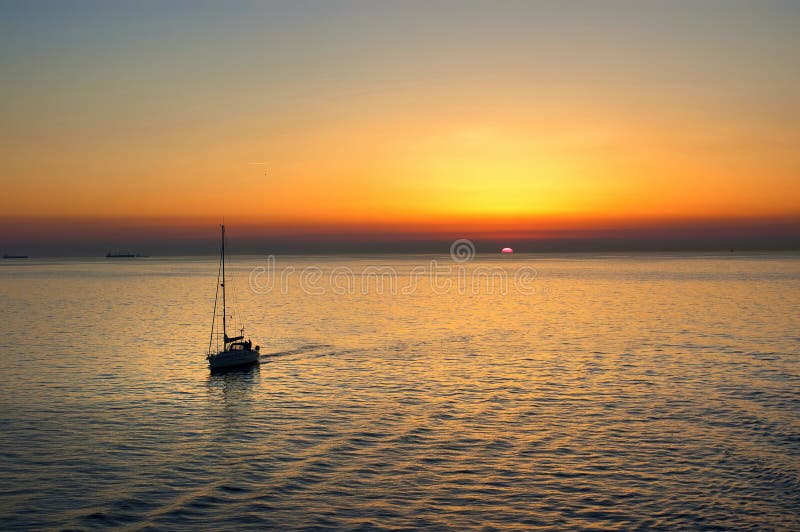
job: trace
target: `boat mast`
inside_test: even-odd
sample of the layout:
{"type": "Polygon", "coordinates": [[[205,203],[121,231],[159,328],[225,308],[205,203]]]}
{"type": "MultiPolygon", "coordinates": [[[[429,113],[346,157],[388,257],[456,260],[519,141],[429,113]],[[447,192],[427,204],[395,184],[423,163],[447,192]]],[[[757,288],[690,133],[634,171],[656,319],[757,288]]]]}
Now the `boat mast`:
{"type": "Polygon", "coordinates": [[[226,348],[227,341],[226,316],[226,303],[225,280],[225,228],[224,224],[221,224],[221,234],[222,238],[221,243],[221,253],[222,275],[222,281],[221,285],[222,289],[223,315],[223,332],[224,348],[226,348]]]}

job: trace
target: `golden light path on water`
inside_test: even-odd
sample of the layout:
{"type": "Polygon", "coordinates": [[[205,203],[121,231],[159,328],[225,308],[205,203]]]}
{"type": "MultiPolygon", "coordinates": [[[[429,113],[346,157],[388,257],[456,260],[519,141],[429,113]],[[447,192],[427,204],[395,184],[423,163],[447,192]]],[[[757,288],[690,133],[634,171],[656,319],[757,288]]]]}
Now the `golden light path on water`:
{"type": "Polygon", "coordinates": [[[800,259],[796,254],[485,255],[457,265],[447,257],[277,257],[277,272],[296,271],[284,285],[248,287],[248,274],[266,263],[263,257],[233,257],[237,301],[250,333],[268,357],[259,369],[210,376],[205,363],[216,266],[214,259],[48,260],[0,264],[0,357],[0,451],[3,457],[1,520],[7,528],[81,528],[115,526],[170,528],[471,528],[797,529],[800,503],[800,378],[799,343],[800,259]],[[330,280],[369,268],[397,273],[398,293],[378,290],[376,276],[348,293],[335,293],[330,280]],[[477,290],[459,288],[460,274],[470,281],[478,270],[508,273],[509,289],[488,291],[489,276],[477,290]],[[433,259],[450,274],[417,276],[417,284],[404,292],[417,266],[429,271],[433,259]],[[536,269],[524,291],[514,284],[514,275],[526,268],[536,269]],[[301,285],[300,272],[319,268],[318,281],[301,285]]]}

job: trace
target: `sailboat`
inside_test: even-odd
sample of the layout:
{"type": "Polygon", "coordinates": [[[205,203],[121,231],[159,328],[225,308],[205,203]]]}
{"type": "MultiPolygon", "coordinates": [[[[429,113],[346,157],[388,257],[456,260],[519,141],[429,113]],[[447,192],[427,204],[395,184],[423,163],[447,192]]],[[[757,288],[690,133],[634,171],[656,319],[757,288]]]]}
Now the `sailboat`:
{"type": "Polygon", "coordinates": [[[255,364],[259,362],[260,358],[259,346],[252,347],[250,339],[245,340],[243,327],[239,330],[240,334],[231,338],[227,334],[227,318],[225,258],[225,224],[221,226],[221,241],[220,264],[218,275],[210,340],[207,355],[209,366],[212,371],[240,366],[255,364]],[[222,331],[215,329],[218,316],[217,311],[220,292],[221,287],[222,315],[222,331]],[[216,348],[213,348],[216,340],[216,348]]]}

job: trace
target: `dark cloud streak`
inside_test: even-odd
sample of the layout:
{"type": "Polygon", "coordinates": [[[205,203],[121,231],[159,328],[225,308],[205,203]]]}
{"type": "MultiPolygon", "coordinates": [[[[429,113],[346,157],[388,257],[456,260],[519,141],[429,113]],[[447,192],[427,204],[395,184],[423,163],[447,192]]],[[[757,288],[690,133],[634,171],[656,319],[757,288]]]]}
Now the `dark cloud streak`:
{"type": "MultiPolygon", "coordinates": [[[[762,219],[731,221],[691,221],[654,223],[616,227],[612,225],[537,231],[521,229],[501,232],[466,230],[462,232],[454,230],[425,232],[382,229],[286,228],[230,224],[231,250],[235,253],[271,254],[424,253],[447,253],[451,242],[459,237],[474,240],[479,252],[492,252],[508,245],[521,252],[669,251],[786,250],[800,250],[800,219],[762,219]]],[[[102,256],[108,251],[127,251],[154,256],[215,254],[218,244],[217,224],[151,220],[56,220],[7,218],[0,220],[0,252],[36,256],[102,256]]]]}

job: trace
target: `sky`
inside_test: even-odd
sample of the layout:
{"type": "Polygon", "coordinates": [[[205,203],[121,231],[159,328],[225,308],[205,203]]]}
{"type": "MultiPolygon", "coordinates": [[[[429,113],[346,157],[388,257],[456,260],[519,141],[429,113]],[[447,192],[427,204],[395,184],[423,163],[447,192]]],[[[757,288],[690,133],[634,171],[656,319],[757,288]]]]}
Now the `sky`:
{"type": "Polygon", "coordinates": [[[12,2],[0,0],[0,248],[5,253],[90,254],[112,248],[174,254],[199,252],[213,242],[223,219],[248,251],[283,249],[296,251],[437,249],[452,238],[472,238],[487,248],[511,244],[522,250],[632,248],[800,247],[800,1],[551,2],[523,1],[285,2],[12,2]]]}

